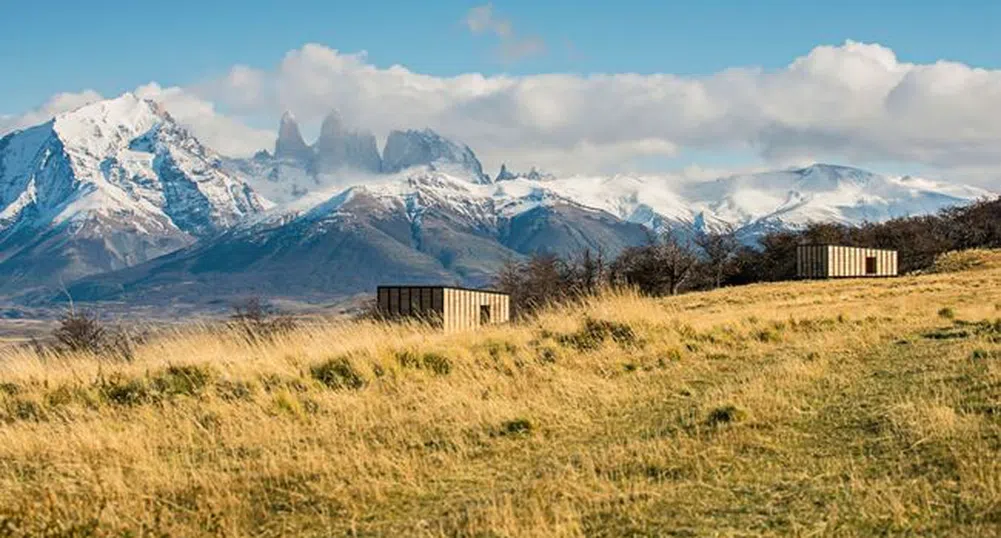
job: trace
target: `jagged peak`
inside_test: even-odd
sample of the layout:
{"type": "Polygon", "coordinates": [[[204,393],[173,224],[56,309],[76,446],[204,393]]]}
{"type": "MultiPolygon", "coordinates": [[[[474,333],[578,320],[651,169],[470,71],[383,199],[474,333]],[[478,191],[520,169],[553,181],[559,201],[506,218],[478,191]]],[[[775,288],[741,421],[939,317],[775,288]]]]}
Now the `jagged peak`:
{"type": "Polygon", "coordinates": [[[514,179],[518,176],[508,170],[505,163],[502,163],[499,173],[496,177],[495,181],[502,181],[514,179]]]}
{"type": "Polygon", "coordinates": [[[547,181],[556,179],[555,175],[543,171],[533,166],[528,173],[519,173],[511,172],[503,163],[501,169],[498,175],[496,181],[500,181],[518,179],[520,178],[532,181],[547,181]]]}
{"type": "Polygon", "coordinates": [[[311,151],[304,140],[297,122],[291,111],[285,111],[281,118],[278,134],[275,144],[274,155],[278,159],[288,158],[308,160],[311,156],[311,151]]]}
{"type": "Polygon", "coordinates": [[[335,109],[331,109],[324,118],[321,124],[321,135],[326,132],[335,133],[343,132],[343,122],[340,113],[335,109]]]}
{"type": "Polygon", "coordinates": [[[466,145],[457,143],[442,136],[428,127],[420,130],[413,129],[392,131],[387,138],[383,154],[384,171],[393,173],[413,166],[426,165],[438,170],[443,166],[457,166],[474,175],[475,183],[490,183],[491,179],[483,173],[482,166],[471,149],[466,145]]]}

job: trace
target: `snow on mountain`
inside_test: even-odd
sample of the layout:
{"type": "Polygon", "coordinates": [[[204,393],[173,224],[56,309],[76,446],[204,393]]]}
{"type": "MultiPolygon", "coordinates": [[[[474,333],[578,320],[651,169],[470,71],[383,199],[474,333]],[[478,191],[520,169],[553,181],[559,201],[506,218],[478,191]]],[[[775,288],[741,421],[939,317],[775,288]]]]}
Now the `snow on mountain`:
{"type": "Polygon", "coordinates": [[[412,207],[414,203],[431,201],[480,223],[513,218],[539,208],[550,208],[561,204],[607,213],[625,222],[639,224],[657,231],[677,230],[688,233],[734,226],[751,244],[762,231],[779,228],[798,228],[813,222],[837,222],[851,224],[932,213],[946,207],[967,203],[992,193],[980,189],[944,184],[920,178],[885,176],[850,167],[818,164],[805,168],[726,177],[707,182],[681,181],[676,177],[651,175],[575,176],[559,178],[543,173],[516,174],[504,167],[494,183],[481,184],[477,174],[461,167],[443,170],[415,168],[388,175],[345,178],[341,185],[319,189],[300,202],[325,200],[349,188],[357,192],[364,191],[391,206],[412,207]]]}
{"type": "Polygon", "coordinates": [[[139,263],[216,232],[270,206],[245,184],[222,171],[220,157],[202,145],[156,104],[128,93],[116,99],[98,102],[58,116],[44,124],[7,135],[0,142],[0,274],[36,273],[28,276],[44,276],[45,271],[32,269],[33,262],[49,268],[53,276],[75,276],[139,263]]]}
{"type": "Polygon", "coordinates": [[[987,191],[971,187],[949,185],[923,179],[879,175],[855,168],[822,164],[816,164],[805,168],[727,177],[710,182],[687,185],[681,192],[696,210],[711,215],[720,221],[744,228],[765,221],[794,228],[814,222],[835,222],[849,224],[885,221],[893,218],[929,214],[947,207],[963,204],[991,194],[987,191]]]}
{"type": "Polygon", "coordinates": [[[471,149],[467,146],[458,144],[441,136],[430,129],[419,130],[394,131],[389,134],[383,153],[383,172],[395,173],[416,166],[429,166],[434,169],[449,172],[455,175],[471,176],[476,183],[490,183],[490,178],[483,173],[481,164],[471,149]]]}
{"type": "Polygon", "coordinates": [[[527,173],[514,173],[505,164],[492,182],[471,150],[428,129],[391,132],[380,157],[372,134],[345,129],[335,112],[325,118],[316,144],[307,145],[292,114],[282,117],[273,154],[262,151],[250,159],[225,159],[203,146],[155,103],[128,94],[57,116],[50,122],[0,137],[0,291],[8,292],[98,274],[73,289],[103,297],[127,289],[169,297],[183,291],[193,300],[219,293],[278,290],[290,294],[354,293],[390,277],[478,285],[486,283],[505,260],[539,251],[567,254],[583,248],[599,248],[609,255],[647,239],[647,230],[693,233],[732,225],[749,244],[767,230],[795,228],[814,222],[859,223],[929,213],[991,195],[988,191],[918,178],[880,175],[855,168],[818,164],[804,168],[732,176],[706,182],[685,181],[671,175],[553,176],[533,168],[527,173]]]}

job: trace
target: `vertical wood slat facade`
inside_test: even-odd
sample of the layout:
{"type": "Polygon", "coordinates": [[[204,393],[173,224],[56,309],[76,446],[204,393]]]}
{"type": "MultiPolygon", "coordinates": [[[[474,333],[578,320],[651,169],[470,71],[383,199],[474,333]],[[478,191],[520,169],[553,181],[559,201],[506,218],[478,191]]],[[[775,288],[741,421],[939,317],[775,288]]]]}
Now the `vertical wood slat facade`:
{"type": "Polygon", "coordinates": [[[496,324],[505,323],[510,320],[510,299],[507,294],[491,291],[439,286],[380,286],[377,290],[377,307],[380,314],[391,319],[406,317],[412,317],[426,320],[441,327],[446,331],[458,331],[476,328],[484,324],[496,324]]]}
{"type": "Polygon", "coordinates": [[[896,250],[863,248],[832,245],[798,245],[797,249],[796,262],[797,274],[799,278],[811,279],[832,278],[887,277],[898,276],[898,256],[896,250]]]}

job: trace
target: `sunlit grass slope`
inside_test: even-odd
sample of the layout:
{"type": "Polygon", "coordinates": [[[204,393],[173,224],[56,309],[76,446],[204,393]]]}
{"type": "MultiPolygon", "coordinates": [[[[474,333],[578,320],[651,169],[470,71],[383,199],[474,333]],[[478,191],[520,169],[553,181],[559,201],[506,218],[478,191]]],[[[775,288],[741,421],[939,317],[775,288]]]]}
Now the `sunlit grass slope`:
{"type": "Polygon", "coordinates": [[[140,346],[131,364],[89,356],[38,357],[26,351],[9,351],[0,360],[0,535],[440,536],[852,535],[915,534],[990,536],[1001,530],[1001,313],[1001,255],[981,252],[977,270],[890,279],[760,285],[661,299],[616,294],[545,314],[528,323],[447,336],[415,327],[358,323],[307,328],[269,342],[252,343],[237,334],[193,328],[140,346]]]}

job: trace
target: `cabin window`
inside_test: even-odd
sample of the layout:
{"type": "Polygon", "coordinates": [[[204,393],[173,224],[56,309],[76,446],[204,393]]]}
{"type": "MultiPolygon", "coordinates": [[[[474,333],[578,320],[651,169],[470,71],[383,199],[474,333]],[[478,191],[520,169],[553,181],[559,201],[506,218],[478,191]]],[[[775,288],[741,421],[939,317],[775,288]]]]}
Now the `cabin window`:
{"type": "Polygon", "coordinates": [[[877,272],[877,257],[866,257],[865,262],[865,273],[868,275],[875,275],[877,272]]]}
{"type": "Polygon", "coordinates": [[[482,325],[489,324],[491,319],[491,309],[489,305],[480,305],[480,324],[482,325]]]}

